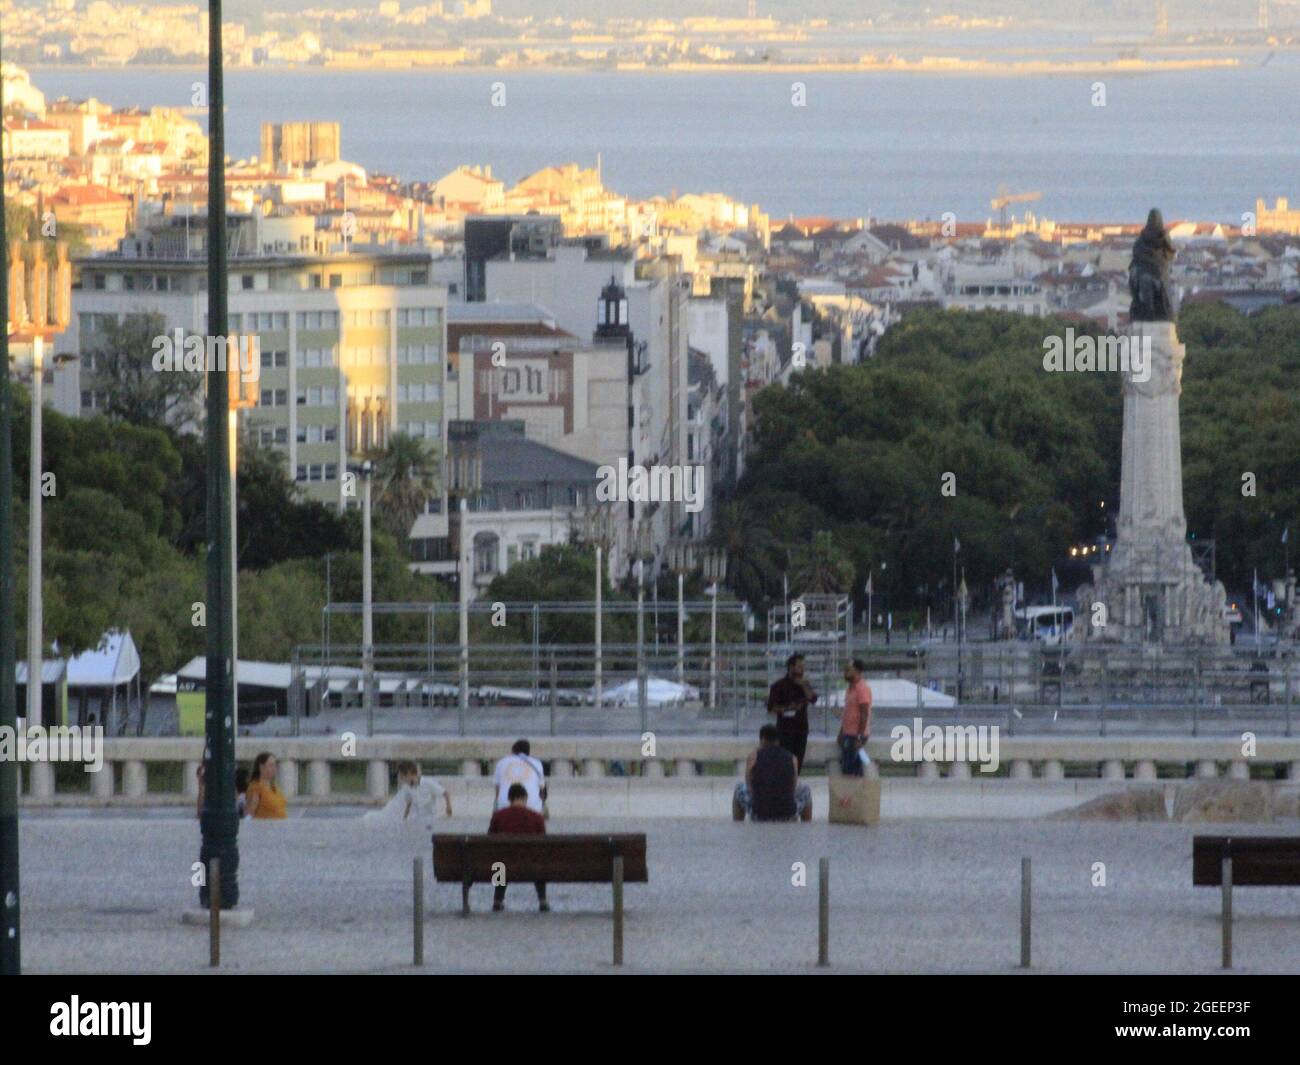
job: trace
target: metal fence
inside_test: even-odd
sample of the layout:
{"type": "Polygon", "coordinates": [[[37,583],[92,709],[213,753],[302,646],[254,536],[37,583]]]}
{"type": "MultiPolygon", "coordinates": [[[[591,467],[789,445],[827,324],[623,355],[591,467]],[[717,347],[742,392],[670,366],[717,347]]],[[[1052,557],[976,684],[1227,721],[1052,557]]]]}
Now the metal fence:
{"type": "Polygon", "coordinates": [[[806,675],[821,697],[810,712],[811,730],[833,735],[838,724],[843,664],[851,655],[864,659],[868,680],[896,678],[912,682],[907,700],[878,701],[874,717],[877,728],[924,713],[928,720],[997,724],[1010,734],[1043,732],[1227,734],[1252,730],[1265,735],[1291,735],[1293,704],[1300,689],[1300,670],[1291,648],[1277,647],[1262,655],[1252,649],[1075,647],[1061,650],[1023,643],[930,643],[851,644],[843,640],[770,643],[639,641],[594,643],[476,642],[472,636],[465,657],[455,641],[375,645],[372,699],[366,700],[361,646],[344,642],[297,647],[293,663],[294,686],[289,702],[292,734],[300,734],[316,716],[348,721],[370,733],[443,732],[463,735],[528,730],[538,734],[609,734],[660,729],[680,733],[742,733],[766,721],[767,688],[782,675],[792,647],[806,657],[806,675]]]}

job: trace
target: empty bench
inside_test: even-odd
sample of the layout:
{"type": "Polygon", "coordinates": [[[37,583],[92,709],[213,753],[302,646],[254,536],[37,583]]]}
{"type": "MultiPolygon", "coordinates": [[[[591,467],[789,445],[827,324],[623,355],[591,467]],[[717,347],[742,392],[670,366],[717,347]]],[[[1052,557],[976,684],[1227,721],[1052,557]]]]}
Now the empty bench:
{"type": "Polygon", "coordinates": [[[433,836],[433,863],[436,882],[462,884],[462,914],[469,914],[469,890],[474,883],[492,883],[495,875],[504,871],[507,884],[526,884],[534,882],[614,884],[615,908],[621,910],[621,883],[615,883],[614,859],[622,857],[622,882],[648,883],[645,834],[617,834],[521,835],[499,834],[469,835],[437,834],[433,836]]]}
{"type": "Polygon", "coordinates": [[[1280,837],[1248,836],[1194,836],[1193,841],[1193,886],[1219,886],[1222,891],[1222,968],[1232,968],[1232,929],[1233,921],[1232,892],[1235,887],[1270,886],[1300,886],[1300,836],[1280,837]]]}
{"type": "Polygon", "coordinates": [[[1278,837],[1248,836],[1194,836],[1193,841],[1193,886],[1223,886],[1223,860],[1231,858],[1231,886],[1236,887],[1261,886],[1300,886],[1300,836],[1278,837]]]}

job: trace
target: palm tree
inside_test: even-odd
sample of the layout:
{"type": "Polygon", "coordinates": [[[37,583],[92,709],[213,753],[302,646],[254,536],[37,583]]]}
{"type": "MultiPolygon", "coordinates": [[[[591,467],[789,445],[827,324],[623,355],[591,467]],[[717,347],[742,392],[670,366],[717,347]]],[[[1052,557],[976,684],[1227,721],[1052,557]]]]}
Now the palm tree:
{"type": "Polygon", "coordinates": [[[792,554],[791,584],[800,595],[809,594],[843,594],[851,587],[854,575],[854,564],[835,543],[831,531],[815,532],[810,544],[795,548],[792,554]]]}
{"type": "Polygon", "coordinates": [[[424,510],[427,500],[437,493],[437,461],[432,451],[425,442],[404,432],[397,432],[390,436],[386,448],[374,457],[377,495],[376,504],[382,524],[394,535],[400,546],[405,544],[416,519],[424,510]]]}
{"type": "Polygon", "coordinates": [[[767,593],[780,570],[775,561],[779,549],[771,531],[763,522],[760,512],[749,500],[734,499],[717,505],[709,542],[726,553],[728,583],[737,595],[756,609],[762,609],[767,600],[767,593]]]}

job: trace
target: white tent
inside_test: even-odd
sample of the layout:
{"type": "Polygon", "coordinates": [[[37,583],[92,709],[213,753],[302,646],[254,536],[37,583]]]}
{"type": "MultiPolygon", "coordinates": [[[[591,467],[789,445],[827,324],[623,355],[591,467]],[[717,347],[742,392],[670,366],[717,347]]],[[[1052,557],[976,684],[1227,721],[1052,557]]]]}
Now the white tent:
{"type": "MultiPolygon", "coordinates": [[[[867,678],[867,682],[871,689],[873,709],[907,710],[917,707],[917,686],[913,681],[896,678],[867,678]]],[[[957,703],[955,697],[927,688],[921,688],[922,707],[932,709],[954,707],[957,703]]],[[[821,697],[818,706],[824,700],[827,706],[842,707],[844,703],[845,688],[838,685],[835,690],[821,697]]]]}
{"type": "MultiPolygon", "coordinates": [[[[646,703],[650,706],[666,706],[698,701],[700,697],[699,690],[693,686],[660,678],[651,677],[646,680],[646,703]]],[[[638,683],[636,679],[632,679],[616,686],[602,689],[601,699],[602,705],[625,706],[638,706],[638,683]]],[[[594,688],[591,696],[594,702],[594,688]]]]}
{"type": "Polygon", "coordinates": [[[68,685],[70,689],[81,688],[108,688],[124,685],[134,680],[139,672],[141,664],[138,651],[129,632],[125,633],[113,630],[102,637],[98,648],[83,652],[70,660],[68,666],[68,685]]]}
{"type": "Polygon", "coordinates": [[[141,662],[138,650],[129,631],[111,630],[103,635],[97,647],[72,657],[67,665],[67,683],[69,703],[77,707],[76,719],[83,723],[97,722],[106,726],[114,735],[118,731],[119,689],[123,691],[121,707],[129,713],[131,698],[131,684],[136,684],[135,699],[139,702],[142,696],[139,689],[141,662]]]}

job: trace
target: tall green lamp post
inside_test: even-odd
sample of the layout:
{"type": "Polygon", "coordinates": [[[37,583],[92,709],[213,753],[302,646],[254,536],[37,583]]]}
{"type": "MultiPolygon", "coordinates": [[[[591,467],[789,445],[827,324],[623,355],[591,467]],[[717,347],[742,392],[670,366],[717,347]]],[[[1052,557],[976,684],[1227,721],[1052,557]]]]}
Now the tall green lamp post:
{"type": "MultiPolygon", "coordinates": [[[[234,785],[235,757],[234,634],[228,408],[229,390],[227,374],[210,359],[207,366],[206,451],[207,628],[205,702],[204,805],[200,819],[201,837],[200,860],[208,873],[200,890],[200,905],[208,908],[213,858],[219,861],[220,909],[232,908],[238,904],[238,821],[234,785]]],[[[225,197],[222,16],[220,0],[209,0],[209,156],[207,224],[208,262],[208,337],[225,337],[228,332],[228,294],[225,197]]]]}

